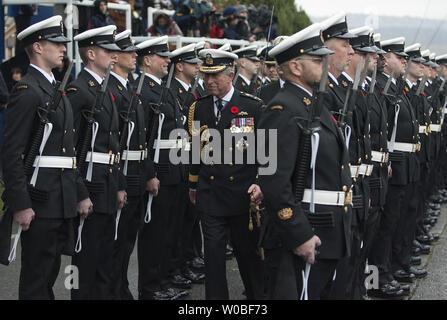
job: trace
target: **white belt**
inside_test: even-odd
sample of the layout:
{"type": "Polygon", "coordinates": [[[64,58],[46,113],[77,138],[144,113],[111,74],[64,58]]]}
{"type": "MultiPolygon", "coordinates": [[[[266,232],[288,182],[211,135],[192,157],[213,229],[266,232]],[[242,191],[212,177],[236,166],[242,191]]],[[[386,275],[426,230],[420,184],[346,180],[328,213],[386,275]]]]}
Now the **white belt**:
{"type": "MultiPolygon", "coordinates": [[[[416,152],[420,150],[420,143],[415,144],[409,143],[405,143],[395,142],[394,145],[394,151],[409,152],[411,153],[416,152]]],[[[389,141],[388,144],[390,143],[389,141]]]]}
{"type": "Polygon", "coordinates": [[[419,132],[420,134],[424,134],[428,133],[427,126],[419,126],[419,132]]]}
{"type": "MultiPolygon", "coordinates": [[[[347,192],[341,191],[334,191],[318,190],[314,190],[314,204],[338,206],[352,205],[352,191],[347,192]]],[[[312,189],[305,189],[302,202],[306,203],[310,203],[311,199],[312,189]]]]}
{"type": "Polygon", "coordinates": [[[433,132],[441,132],[441,125],[439,124],[430,124],[430,131],[433,132]]]}
{"type": "Polygon", "coordinates": [[[140,161],[146,159],[147,159],[147,149],[143,150],[134,150],[136,151],[131,150],[127,151],[128,150],[124,150],[122,155],[121,160],[136,161],[140,161]]]}
{"type": "Polygon", "coordinates": [[[372,158],[371,158],[373,162],[386,163],[388,162],[388,153],[375,151],[372,151],[371,154],[372,158]]]}
{"type": "Polygon", "coordinates": [[[51,156],[37,156],[34,162],[33,167],[37,167],[37,162],[39,161],[39,167],[44,168],[58,168],[75,169],[76,167],[76,157],[51,156]],[[40,157],[40,162],[39,159],[40,157]]]}
{"type": "Polygon", "coordinates": [[[357,178],[359,174],[360,168],[361,167],[357,165],[355,166],[351,165],[350,168],[351,174],[351,178],[357,178]]]}
{"type": "Polygon", "coordinates": [[[361,164],[360,167],[359,171],[359,175],[371,176],[374,166],[371,164],[361,164]]]}
{"type": "MultiPolygon", "coordinates": [[[[93,156],[92,161],[94,163],[106,164],[111,165],[115,163],[118,163],[119,159],[118,160],[119,156],[114,154],[105,153],[93,152],[93,156]]],[[[90,162],[91,156],[91,152],[87,152],[86,162],[90,162]]]]}
{"type": "MultiPolygon", "coordinates": [[[[161,139],[160,142],[160,149],[180,149],[184,148],[187,151],[191,150],[190,149],[190,143],[185,140],[187,139],[161,139]]],[[[156,148],[158,140],[157,138],[154,142],[153,148],[156,149],[156,148]]]]}

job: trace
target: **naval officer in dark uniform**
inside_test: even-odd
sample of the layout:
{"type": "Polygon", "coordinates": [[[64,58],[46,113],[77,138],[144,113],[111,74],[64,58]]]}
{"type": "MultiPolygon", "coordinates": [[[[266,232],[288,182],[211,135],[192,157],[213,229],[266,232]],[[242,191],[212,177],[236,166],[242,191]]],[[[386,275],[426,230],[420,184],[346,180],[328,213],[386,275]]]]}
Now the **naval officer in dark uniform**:
{"type": "Polygon", "coordinates": [[[147,189],[149,193],[149,197],[153,196],[151,205],[147,205],[145,216],[145,222],[138,235],[139,293],[139,299],[171,300],[180,298],[189,294],[186,290],[179,291],[173,290],[173,286],[186,289],[191,288],[191,281],[180,276],[172,276],[168,274],[168,263],[171,259],[175,243],[176,221],[178,213],[184,205],[179,199],[184,188],[182,184],[186,178],[184,164],[171,164],[169,156],[172,148],[179,152],[187,147],[186,139],[187,133],[174,139],[170,136],[172,130],[184,128],[182,113],[179,104],[173,94],[162,80],[168,73],[169,58],[171,54],[168,49],[168,36],[154,38],[138,44],[138,62],[140,70],[145,69],[143,88],[141,98],[147,113],[148,132],[147,137],[147,143],[149,160],[148,183],[147,189]],[[159,158],[155,159],[155,154],[159,154],[159,158]]]}
{"type": "Polygon", "coordinates": [[[234,51],[233,53],[238,55],[239,58],[237,63],[238,73],[238,77],[234,85],[236,89],[249,94],[255,95],[258,87],[256,81],[258,70],[260,66],[260,60],[257,56],[257,48],[256,44],[251,46],[245,47],[234,51]]]}
{"type": "Polygon", "coordinates": [[[115,296],[117,299],[132,300],[133,297],[129,289],[129,284],[127,276],[130,257],[134,248],[138,230],[141,225],[145,204],[143,197],[146,189],[147,163],[147,149],[141,150],[139,145],[145,145],[147,129],[145,110],[139,97],[133,97],[136,93],[136,88],[132,85],[128,76],[135,67],[138,48],[134,45],[130,30],[126,30],[117,35],[115,40],[120,49],[117,53],[117,61],[114,65],[109,80],[108,87],[115,99],[115,103],[118,109],[120,125],[120,145],[121,163],[121,169],[126,179],[126,190],[128,199],[126,206],[117,213],[114,249],[115,268],[114,279],[115,296]],[[133,99],[133,105],[129,111],[129,105],[133,99]],[[128,126],[124,128],[127,121],[128,126]]]}
{"type": "Polygon", "coordinates": [[[92,206],[88,193],[76,168],[73,116],[71,105],[64,93],[54,112],[49,112],[49,122],[45,127],[43,139],[39,142],[42,152],[34,162],[32,174],[25,172],[23,159],[27,159],[33,139],[40,122],[37,108],[45,107],[55,93],[56,82],[51,70],[62,64],[66,43],[71,41],[63,35],[62,16],[54,16],[31,26],[19,33],[18,37],[23,43],[30,62],[27,73],[13,89],[8,106],[5,123],[3,148],[2,152],[5,187],[4,198],[7,209],[14,219],[24,229],[21,238],[21,266],[19,286],[19,299],[54,299],[53,286],[58,275],[61,261],[61,254],[73,254],[74,244],[73,224],[78,211],[85,218],[92,206]]]}
{"type": "MultiPolygon", "coordinates": [[[[205,270],[205,298],[212,300],[229,298],[226,278],[225,257],[225,248],[227,240],[227,228],[230,232],[230,237],[248,299],[263,299],[263,277],[261,259],[257,252],[255,233],[249,231],[249,217],[250,195],[253,191],[253,197],[259,201],[260,197],[259,187],[255,184],[258,165],[247,161],[247,153],[255,152],[255,143],[254,138],[256,125],[261,113],[262,101],[255,97],[235,89],[232,84],[236,55],[222,50],[207,49],[199,52],[204,61],[200,69],[204,74],[205,86],[209,95],[198,100],[189,110],[188,127],[193,139],[199,136],[204,141],[196,163],[194,154],[189,176],[191,202],[196,204],[200,214],[204,238],[205,270]],[[220,134],[221,143],[216,143],[215,137],[211,139],[210,130],[216,134],[220,134]],[[231,135],[231,144],[225,145],[224,134],[231,135]]],[[[198,152],[193,143],[193,152],[198,152]]]]}
{"type": "Polygon", "coordinates": [[[319,104],[313,117],[321,119],[316,126],[320,128],[312,136],[312,170],[308,171],[302,181],[294,176],[297,161],[307,161],[298,156],[303,151],[298,148],[300,139],[305,139],[301,128],[298,124],[299,119],[309,119],[309,109],[316,93],[313,89],[322,76],[322,56],[333,52],[324,47],[321,35],[321,25],[314,24],[285,40],[271,50],[270,55],[275,57],[283,72],[286,82],[283,88],[267,106],[259,124],[259,129],[277,129],[277,141],[265,141],[271,144],[277,142],[277,169],[274,175],[260,175],[260,184],[268,211],[268,219],[262,245],[266,251],[266,261],[270,271],[269,298],[274,299],[287,299],[296,300],[307,295],[301,296],[303,285],[302,278],[304,274],[309,299],[327,299],[332,288],[338,260],[349,255],[351,233],[352,183],[348,164],[349,158],[344,139],[338,127],[335,119],[324,105],[319,104]],[[295,189],[297,184],[305,186],[303,199],[295,199],[295,189]],[[315,250],[317,246],[320,252],[315,264],[315,250]]]}
{"type": "MultiPolygon", "coordinates": [[[[72,263],[79,268],[79,289],[72,289],[72,299],[113,299],[113,249],[115,229],[115,217],[118,208],[122,208],[126,200],[125,179],[121,172],[118,159],[119,147],[119,117],[113,94],[107,89],[101,105],[95,106],[93,117],[95,122],[93,126],[92,139],[88,143],[89,149],[83,166],[86,170],[82,174],[94,205],[94,212],[88,219],[79,221],[78,236],[76,251],[72,263]]],[[[86,31],[76,36],[73,40],[78,41],[81,58],[86,66],[75,81],[70,84],[67,89],[68,96],[73,107],[76,131],[78,157],[87,132],[87,116],[95,102],[95,99],[109,65],[117,60],[115,51],[121,50],[114,42],[116,26],[107,26],[86,31]]]]}

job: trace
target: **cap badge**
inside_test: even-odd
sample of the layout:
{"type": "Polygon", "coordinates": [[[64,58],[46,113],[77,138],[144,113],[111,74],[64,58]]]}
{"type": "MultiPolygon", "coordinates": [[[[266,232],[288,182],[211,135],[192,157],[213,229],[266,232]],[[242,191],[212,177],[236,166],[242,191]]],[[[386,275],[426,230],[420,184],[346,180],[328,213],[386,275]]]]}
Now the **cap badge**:
{"type": "Polygon", "coordinates": [[[116,32],[116,30],[114,30],[112,36],[113,42],[115,42],[116,32]]]}
{"type": "Polygon", "coordinates": [[[214,62],[212,58],[211,54],[207,54],[206,57],[206,64],[209,65],[213,65],[214,63],[214,62]]]}
{"type": "Polygon", "coordinates": [[[60,23],[61,31],[61,33],[64,33],[64,26],[62,20],[60,23]]]}
{"type": "Polygon", "coordinates": [[[324,39],[323,34],[320,30],[320,38],[322,42],[323,43],[324,43],[324,39]]]}

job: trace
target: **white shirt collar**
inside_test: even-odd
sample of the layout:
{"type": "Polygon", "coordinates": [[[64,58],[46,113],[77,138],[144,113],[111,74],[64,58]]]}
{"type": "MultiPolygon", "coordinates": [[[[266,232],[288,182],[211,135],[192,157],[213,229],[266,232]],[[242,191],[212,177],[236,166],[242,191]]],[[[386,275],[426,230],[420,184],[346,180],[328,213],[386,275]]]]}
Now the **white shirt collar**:
{"type": "Polygon", "coordinates": [[[151,74],[147,73],[144,74],[149,77],[157,83],[157,84],[162,85],[162,80],[151,74]]]}
{"type": "MultiPolygon", "coordinates": [[[[381,72],[388,78],[390,78],[390,75],[389,75],[384,72],[381,72]]],[[[392,80],[393,85],[394,84],[396,84],[396,80],[394,77],[392,80]]]]}
{"type": "Polygon", "coordinates": [[[47,80],[51,83],[53,83],[53,81],[56,81],[54,76],[53,73],[48,73],[39,67],[35,65],[30,63],[30,66],[34,67],[36,69],[44,75],[47,80]]]}
{"type": "MultiPolygon", "coordinates": [[[[224,106],[230,102],[235,91],[234,87],[232,85],[231,88],[229,92],[221,99],[224,106]]],[[[217,113],[218,111],[216,102],[218,101],[218,97],[214,96],[213,95],[214,107],[215,114],[217,117],[217,113]]]]}
{"type": "Polygon", "coordinates": [[[307,93],[312,97],[313,96],[312,93],[300,85],[294,82],[291,82],[291,83],[300,88],[307,93]]]}
{"type": "Polygon", "coordinates": [[[182,85],[186,92],[187,91],[190,89],[190,85],[188,85],[184,82],[176,77],[174,78],[182,85]]]}
{"type": "Polygon", "coordinates": [[[251,82],[251,81],[247,79],[247,78],[240,74],[239,75],[249,86],[251,82]]]}
{"type": "Polygon", "coordinates": [[[91,74],[97,82],[101,85],[103,81],[103,78],[101,77],[97,74],[91,70],[86,67],[83,69],[85,70],[91,74]]]}
{"type": "Polygon", "coordinates": [[[344,72],[341,73],[348,79],[348,82],[349,80],[352,84],[354,81],[348,73],[344,72]]]}
{"type": "Polygon", "coordinates": [[[428,79],[427,82],[431,85],[432,84],[432,80],[428,79]]]}
{"type": "Polygon", "coordinates": [[[284,80],[280,78],[279,80],[280,84],[280,88],[283,88],[285,83],[285,81],[284,80]]]}
{"type": "Polygon", "coordinates": [[[119,75],[111,71],[110,73],[116,78],[117,78],[122,85],[126,88],[127,88],[128,79],[125,79],[123,78],[119,75]]]}
{"type": "Polygon", "coordinates": [[[336,84],[337,85],[339,85],[339,82],[338,81],[332,73],[328,72],[328,74],[331,78],[336,84]]]}
{"type": "Polygon", "coordinates": [[[410,89],[412,88],[414,84],[408,79],[406,79],[406,81],[410,89]]]}

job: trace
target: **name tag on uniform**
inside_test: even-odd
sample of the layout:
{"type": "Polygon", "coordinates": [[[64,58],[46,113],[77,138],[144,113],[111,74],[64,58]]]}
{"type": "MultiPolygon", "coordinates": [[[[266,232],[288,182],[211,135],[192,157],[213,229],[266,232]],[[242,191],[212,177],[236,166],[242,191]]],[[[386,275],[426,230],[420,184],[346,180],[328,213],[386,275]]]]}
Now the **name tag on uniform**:
{"type": "Polygon", "coordinates": [[[254,132],[254,118],[252,117],[248,117],[244,118],[235,118],[231,120],[231,124],[230,131],[232,133],[243,133],[254,132]]]}

